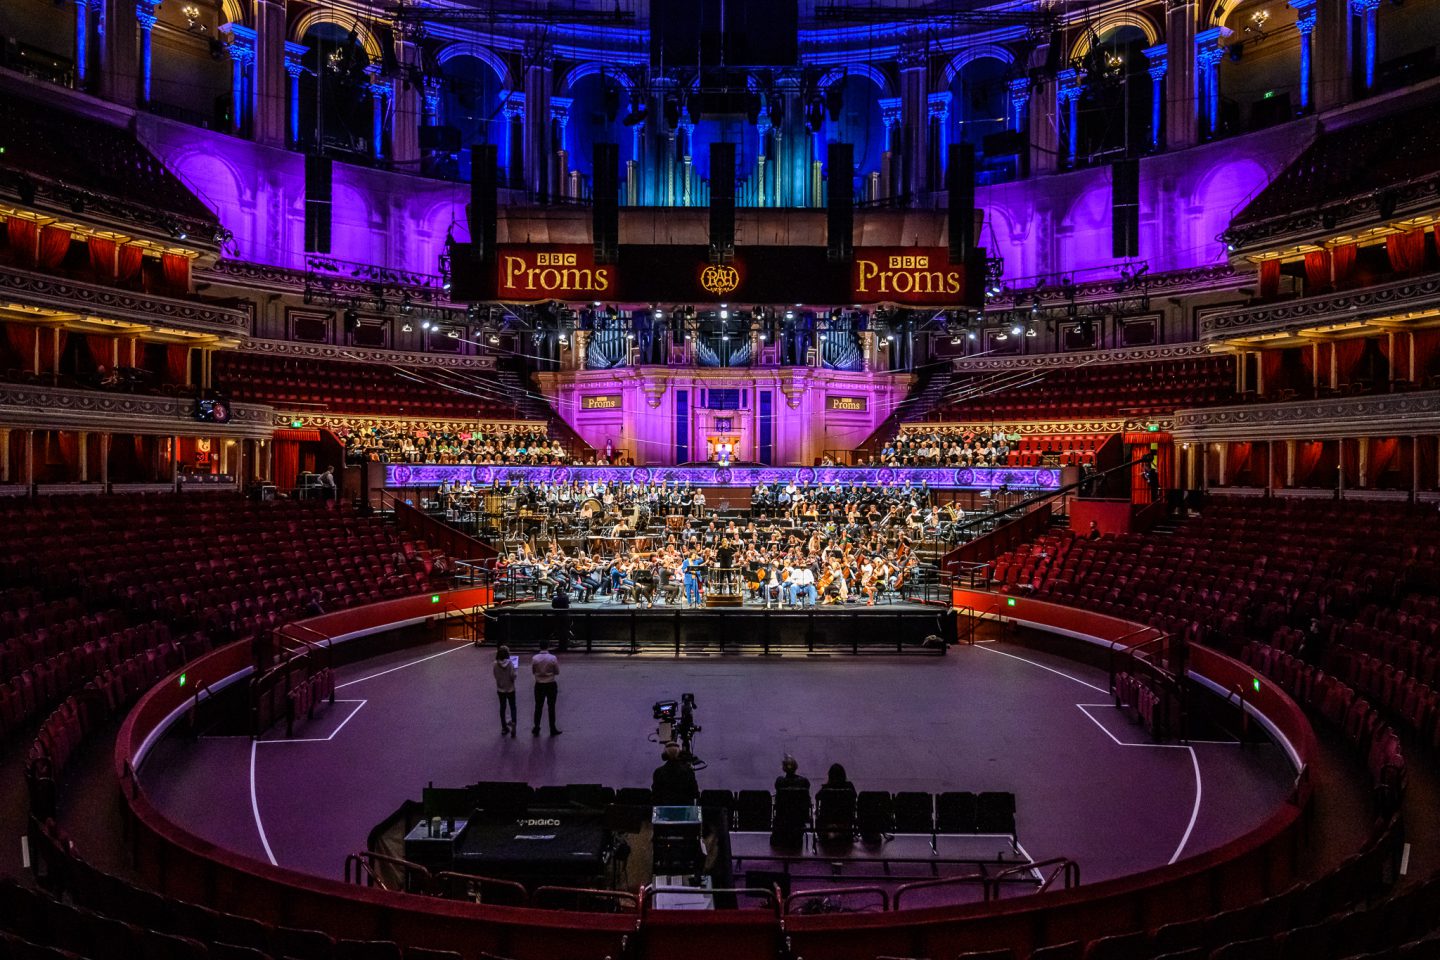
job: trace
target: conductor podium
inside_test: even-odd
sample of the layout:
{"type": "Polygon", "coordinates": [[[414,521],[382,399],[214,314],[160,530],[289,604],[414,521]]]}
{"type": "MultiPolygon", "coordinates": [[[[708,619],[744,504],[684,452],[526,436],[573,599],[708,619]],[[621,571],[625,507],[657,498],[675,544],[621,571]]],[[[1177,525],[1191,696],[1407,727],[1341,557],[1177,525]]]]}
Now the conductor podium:
{"type": "Polygon", "coordinates": [[[707,577],[704,596],[704,607],[742,607],[744,602],[743,585],[740,569],[733,567],[718,567],[712,569],[707,577]]]}

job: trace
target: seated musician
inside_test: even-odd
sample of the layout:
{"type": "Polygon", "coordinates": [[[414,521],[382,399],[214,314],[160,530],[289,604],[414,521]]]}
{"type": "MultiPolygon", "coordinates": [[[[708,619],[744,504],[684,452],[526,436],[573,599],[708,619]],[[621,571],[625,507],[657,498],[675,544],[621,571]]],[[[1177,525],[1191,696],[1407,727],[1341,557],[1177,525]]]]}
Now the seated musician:
{"type": "MultiPolygon", "coordinates": [[[[779,606],[783,606],[785,601],[787,583],[781,579],[782,567],[773,566],[769,568],[769,579],[762,584],[761,591],[767,610],[773,603],[779,606]]],[[[783,573],[787,581],[789,573],[788,569],[783,569],[783,573]]]]}

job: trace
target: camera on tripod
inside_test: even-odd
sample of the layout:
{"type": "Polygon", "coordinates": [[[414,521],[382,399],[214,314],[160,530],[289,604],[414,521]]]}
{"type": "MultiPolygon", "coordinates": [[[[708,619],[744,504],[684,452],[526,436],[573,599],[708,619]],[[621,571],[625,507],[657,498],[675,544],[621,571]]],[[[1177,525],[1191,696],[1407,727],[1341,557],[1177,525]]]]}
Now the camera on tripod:
{"type": "Polygon", "coordinates": [[[693,737],[703,730],[694,720],[696,701],[693,693],[683,693],[679,701],[669,700],[656,702],[652,709],[653,718],[658,722],[657,741],[662,744],[674,742],[681,746],[682,757],[698,767],[703,764],[694,756],[692,748],[693,737]]]}

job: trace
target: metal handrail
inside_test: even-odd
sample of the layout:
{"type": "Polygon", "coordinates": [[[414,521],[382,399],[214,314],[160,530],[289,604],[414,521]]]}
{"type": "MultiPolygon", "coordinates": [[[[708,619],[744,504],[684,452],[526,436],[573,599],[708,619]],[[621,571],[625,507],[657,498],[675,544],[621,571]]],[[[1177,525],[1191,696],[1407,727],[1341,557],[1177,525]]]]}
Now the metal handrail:
{"type": "MultiPolygon", "coordinates": [[[[540,901],[548,897],[558,895],[570,895],[576,898],[587,897],[614,900],[628,910],[638,911],[639,896],[633,892],[562,886],[542,886],[535,889],[530,898],[530,905],[540,909],[549,908],[540,901]]],[[[587,912],[578,907],[570,907],[583,912],[587,912]]]]}
{"type": "Polygon", "coordinates": [[[881,901],[881,912],[889,912],[891,908],[891,898],[889,892],[879,886],[856,886],[852,887],[818,890],[797,891],[785,897],[782,903],[782,912],[787,915],[793,913],[792,905],[797,901],[819,899],[855,894],[879,894],[881,901]]]}
{"type": "Polygon", "coordinates": [[[986,901],[998,900],[1001,883],[1010,875],[1028,871],[1035,872],[1044,867],[1055,867],[1051,874],[1040,882],[1036,892],[1042,892],[1049,887],[1056,877],[1063,874],[1065,881],[1065,889],[1069,889],[1079,884],[1079,864],[1069,858],[1063,857],[1057,857],[1044,860],[1015,865],[986,878],[986,901]]]}
{"type": "Polygon", "coordinates": [[[777,919],[781,916],[782,900],[778,888],[765,889],[759,888],[715,888],[675,886],[644,885],[640,892],[640,914],[642,918],[649,911],[655,909],[652,902],[654,896],[660,893],[689,893],[709,896],[720,895],[729,895],[737,897],[748,897],[766,900],[769,907],[777,919]]]}
{"type": "Polygon", "coordinates": [[[432,895],[448,899],[458,899],[451,896],[449,884],[456,882],[466,887],[480,889],[480,897],[473,901],[480,903],[487,902],[505,905],[526,906],[530,901],[530,895],[524,885],[515,881],[487,877],[451,871],[438,871],[431,876],[430,891],[432,895]],[[514,894],[513,903],[502,897],[503,903],[486,899],[484,892],[487,887],[508,891],[514,894]]]}
{"type": "Polygon", "coordinates": [[[347,856],[344,868],[344,881],[348,883],[361,884],[367,877],[370,885],[386,890],[392,889],[385,884],[375,867],[376,863],[388,864],[401,870],[406,880],[406,889],[429,890],[432,878],[430,871],[420,865],[403,859],[369,851],[362,851],[347,856]],[[417,877],[423,882],[417,887],[409,882],[413,877],[417,877]],[[352,864],[354,868],[354,874],[352,879],[352,864]]]}
{"type": "Polygon", "coordinates": [[[892,910],[897,911],[902,910],[902,901],[906,894],[916,890],[948,886],[980,885],[982,889],[982,898],[986,879],[983,874],[967,874],[955,876],[916,881],[904,884],[897,888],[892,896],[892,910]]]}

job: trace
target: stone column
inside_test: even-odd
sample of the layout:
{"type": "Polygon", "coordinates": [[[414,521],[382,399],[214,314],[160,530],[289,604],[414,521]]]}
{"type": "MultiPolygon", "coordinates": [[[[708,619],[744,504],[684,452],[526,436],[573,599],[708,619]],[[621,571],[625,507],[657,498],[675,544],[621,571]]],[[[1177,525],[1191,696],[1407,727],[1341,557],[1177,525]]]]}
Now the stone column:
{"type": "Polygon", "coordinates": [[[99,482],[108,490],[109,481],[108,464],[113,435],[109,433],[103,433],[100,438],[99,459],[99,482]]]}
{"type": "Polygon", "coordinates": [[[769,115],[762,111],[756,121],[757,143],[756,163],[754,175],[754,201],[756,206],[762,207],[771,205],[770,196],[766,182],[769,154],[767,137],[771,130],[769,115]]]}
{"type": "Polygon", "coordinates": [[[1009,80],[1008,85],[1009,124],[1011,131],[1020,132],[1026,131],[1025,115],[1030,96],[1030,81],[1028,77],[1020,77],[1009,80]]]}
{"type": "Polygon", "coordinates": [[[879,195],[887,199],[901,192],[899,178],[896,174],[896,157],[900,154],[903,138],[902,115],[902,98],[884,98],[879,101],[885,132],[885,147],[880,174],[879,195]]]}
{"type": "Polygon", "coordinates": [[[77,478],[80,483],[88,482],[88,460],[89,434],[85,431],[78,431],[77,436],[77,478]]]}
{"type": "Polygon", "coordinates": [[[928,186],[928,121],[929,117],[928,94],[928,55],[923,45],[902,49],[899,59],[901,75],[901,94],[903,118],[902,135],[902,148],[904,160],[903,193],[910,193],[910,205],[918,203],[920,193],[928,186]]]}
{"type": "MultiPolygon", "coordinates": [[[[542,40],[535,40],[526,51],[524,73],[526,111],[524,115],[524,181],[526,187],[541,204],[547,202],[552,191],[549,177],[551,145],[550,140],[550,101],[553,85],[553,56],[542,40]]],[[[638,123],[634,129],[639,133],[638,123]]]]}
{"type": "Polygon", "coordinates": [[[695,125],[690,116],[687,105],[683,110],[677,132],[679,137],[678,152],[680,159],[680,205],[687,207],[695,205],[695,199],[693,189],[693,138],[695,125]]]}
{"type": "Polygon", "coordinates": [[[548,159],[548,164],[555,171],[552,179],[555,194],[562,196],[568,195],[568,156],[566,135],[568,126],[569,114],[573,99],[552,96],[550,100],[550,115],[552,142],[551,155],[548,159]]]}
{"type": "Polygon", "coordinates": [[[1031,92],[1027,106],[1030,152],[1030,169],[1032,173],[1043,173],[1056,171],[1060,164],[1060,150],[1057,84],[1054,79],[1045,79],[1036,84],[1031,92]]]}
{"type": "Polygon", "coordinates": [[[1195,40],[1196,71],[1202,99],[1202,110],[1204,135],[1213,140],[1219,133],[1219,108],[1220,102],[1219,79],[1219,64],[1225,55],[1219,40],[1229,32],[1224,27],[1214,27],[1197,34],[1195,40]]]}
{"type": "Polygon", "coordinates": [[[1349,0],[1314,0],[1315,23],[1312,45],[1314,80],[1314,105],[1316,112],[1324,112],[1350,102],[1355,91],[1352,70],[1352,54],[1354,23],[1349,0]]]}
{"type": "Polygon", "coordinates": [[[1365,92],[1370,93],[1374,87],[1377,43],[1377,11],[1381,0],[1350,0],[1350,10],[1360,21],[1360,38],[1362,50],[1362,84],[1365,92]]]}
{"type": "Polygon", "coordinates": [[[1167,0],[1166,20],[1167,52],[1167,99],[1169,106],[1166,122],[1165,144],[1172,149],[1184,148],[1199,142],[1200,93],[1194,57],[1194,43],[1199,15],[1199,4],[1193,0],[1167,0]]]}
{"type": "Polygon", "coordinates": [[[252,81],[252,137],[258,143],[273,146],[283,146],[286,141],[286,58],[286,9],[284,0],[254,0],[253,7],[255,30],[255,59],[252,81]]]}
{"type": "Polygon", "coordinates": [[[1289,5],[1297,11],[1296,28],[1299,36],[1300,48],[1299,78],[1298,85],[1298,111],[1304,113],[1310,110],[1312,103],[1313,36],[1317,21],[1316,0],[1291,0],[1289,5]]]}
{"type": "Polygon", "coordinates": [[[133,105],[137,102],[139,73],[140,22],[137,16],[139,4],[130,0],[96,0],[93,5],[97,18],[94,23],[96,51],[99,59],[98,74],[95,78],[101,96],[120,104],[133,105]]]}
{"type": "Polygon", "coordinates": [[[231,93],[232,111],[231,133],[241,135],[246,128],[247,110],[249,106],[250,69],[256,58],[255,45],[255,31],[241,24],[230,23],[221,28],[231,36],[228,50],[232,63],[232,89],[231,93]]]}
{"type": "Polygon", "coordinates": [[[1065,165],[1072,168],[1076,166],[1078,155],[1078,100],[1082,89],[1077,71],[1073,68],[1060,71],[1057,75],[1057,115],[1063,115],[1064,119],[1066,152],[1065,157],[1065,165]]]}
{"type": "Polygon", "coordinates": [[[0,428],[0,482],[11,482],[10,461],[10,438],[11,432],[10,428],[0,428]]]}
{"type": "Polygon", "coordinates": [[[947,91],[940,93],[931,93],[928,98],[929,121],[935,125],[936,159],[936,169],[931,171],[932,180],[931,186],[937,190],[944,187],[946,166],[948,161],[948,122],[952,101],[952,94],[947,91]]]}
{"type": "Polygon", "coordinates": [[[1151,137],[1151,149],[1158,150],[1164,145],[1164,103],[1166,92],[1165,83],[1168,67],[1168,45],[1163,43],[1143,50],[1149,64],[1148,72],[1152,82],[1151,137]]]}
{"type": "Polygon", "coordinates": [[[75,5],[74,30],[74,54],[76,86],[82,89],[87,88],[90,80],[89,62],[90,56],[90,14],[91,0],[76,0],[75,5]]]}
{"type": "Polygon", "coordinates": [[[135,10],[139,33],[139,101],[141,105],[149,105],[151,100],[153,55],[152,40],[152,32],[157,20],[155,0],[138,0],[135,10]]]}
{"type": "Polygon", "coordinates": [[[419,47],[411,40],[398,34],[395,43],[395,54],[401,74],[392,84],[393,109],[391,137],[391,161],[396,168],[409,172],[419,172],[420,159],[419,130],[421,119],[421,88],[419,47]]]}
{"type": "MultiPolygon", "coordinates": [[[[378,65],[372,65],[366,69],[372,79],[368,86],[368,91],[372,99],[373,113],[372,119],[371,148],[373,158],[377,160],[385,160],[387,155],[386,147],[385,120],[387,100],[394,95],[393,89],[396,81],[380,79],[378,65]]],[[[390,157],[393,159],[393,147],[390,157]]]]}
{"type": "Polygon", "coordinates": [[[521,184],[523,180],[521,173],[523,166],[525,129],[524,123],[525,113],[525,102],[523,93],[511,92],[503,104],[502,110],[505,121],[505,137],[503,145],[503,162],[505,166],[505,183],[513,187],[521,184]]]}
{"type": "Polygon", "coordinates": [[[288,79],[288,135],[290,145],[298,145],[301,139],[300,122],[300,77],[304,73],[303,56],[309,49],[301,44],[286,42],[285,51],[284,69],[288,79]]]}

